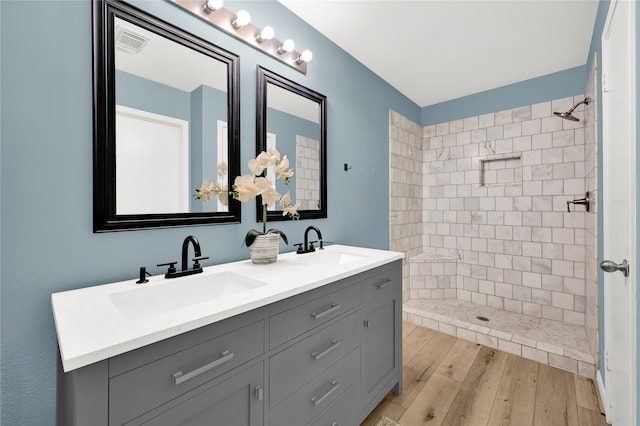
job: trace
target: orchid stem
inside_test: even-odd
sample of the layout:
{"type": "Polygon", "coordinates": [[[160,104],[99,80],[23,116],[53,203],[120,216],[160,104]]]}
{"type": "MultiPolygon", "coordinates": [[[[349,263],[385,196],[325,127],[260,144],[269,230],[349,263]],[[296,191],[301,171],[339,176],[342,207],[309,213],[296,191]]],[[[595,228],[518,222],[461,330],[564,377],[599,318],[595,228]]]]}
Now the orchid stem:
{"type": "Polygon", "coordinates": [[[266,234],[267,216],[267,204],[263,205],[263,234],[266,234]]]}

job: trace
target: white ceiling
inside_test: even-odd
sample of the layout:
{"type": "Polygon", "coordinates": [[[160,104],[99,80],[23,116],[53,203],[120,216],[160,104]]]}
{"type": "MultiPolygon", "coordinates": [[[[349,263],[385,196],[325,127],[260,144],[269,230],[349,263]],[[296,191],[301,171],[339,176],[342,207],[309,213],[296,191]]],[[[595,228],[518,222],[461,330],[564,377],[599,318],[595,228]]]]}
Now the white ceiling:
{"type": "Polygon", "coordinates": [[[415,0],[411,1],[393,0],[278,0],[284,5],[405,95],[422,107],[480,92],[586,64],[598,5],[597,0],[508,0],[498,1],[476,0],[458,1],[415,0]]]}

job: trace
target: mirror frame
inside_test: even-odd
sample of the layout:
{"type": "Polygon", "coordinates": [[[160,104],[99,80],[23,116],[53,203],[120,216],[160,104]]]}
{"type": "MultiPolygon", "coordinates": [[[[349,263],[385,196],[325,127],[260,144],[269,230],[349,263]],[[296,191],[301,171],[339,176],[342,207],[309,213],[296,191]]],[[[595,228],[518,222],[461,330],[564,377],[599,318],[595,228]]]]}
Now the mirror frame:
{"type": "MultiPolygon", "coordinates": [[[[320,108],[320,200],[321,208],[316,210],[299,210],[300,219],[310,219],[327,218],[327,174],[326,119],[326,96],[321,94],[258,65],[257,72],[257,100],[256,155],[266,150],[267,124],[267,85],[270,83],[308,99],[318,103],[320,108]]],[[[282,210],[267,211],[267,221],[276,221],[291,220],[286,216],[282,216],[282,210]]],[[[257,202],[256,217],[257,222],[262,222],[263,206],[257,202]]]]}
{"type": "Polygon", "coordinates": [[[113,0],[93,0],[93,158],[93,233],[158,228],[205,225],[220,223],[241,223],[241,208],[239,202],[229,197],[228,212],[161,213],[153,214],[134,214],[120,215],[116,214],[116,207],[115,108],[115,70],[114,19],[118,17],[150,30],[168,39],[206,55],[225,64],[227,69],[227,91],[228,161],[228,182],[231,183],[240,172],[240,97],[239,93],[240,75],[239,56],[234,54],[189,33],[124,2],[113,0]]]}

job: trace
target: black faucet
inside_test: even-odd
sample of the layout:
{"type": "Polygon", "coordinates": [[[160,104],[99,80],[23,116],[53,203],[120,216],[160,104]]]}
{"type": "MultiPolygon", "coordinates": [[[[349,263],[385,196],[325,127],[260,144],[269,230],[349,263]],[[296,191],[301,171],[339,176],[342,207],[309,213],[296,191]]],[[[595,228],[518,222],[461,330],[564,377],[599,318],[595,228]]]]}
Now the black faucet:
{"type": "Polygon", "coordinates": [[[320,242],[319,249],[323,250],[323,240],[321,232],[317,227],[313,226],[309,226],[305,231],[304,236],[304,245],[302,248],[302,243],[296,244],[298,247],[297,253],[299,254],[313,252],[315,251],[314,243],[320,242]],[[308,236],[311,230],[315,231],[318,237],[318,241],[314,241],[308,242],[308,236]]]}
{"type": "Polygon", "coordinates": [[[203,272],[202,268],[199,262],[201,260],[209,259],[209,256],[202,256],[199,242],[195,236],[191,235],[185,238],[182,245],[181,271],[177,271],[175,267],[176,262],[169,262],[156,265],[159,266],[169,266],[167,273],[165,274],[165,278],[174,278],[203,272]],[[194,256],[193,260],[194,262],[192,268],[188,268],[188,256],[189,242],[194,246],[194,256]]]}

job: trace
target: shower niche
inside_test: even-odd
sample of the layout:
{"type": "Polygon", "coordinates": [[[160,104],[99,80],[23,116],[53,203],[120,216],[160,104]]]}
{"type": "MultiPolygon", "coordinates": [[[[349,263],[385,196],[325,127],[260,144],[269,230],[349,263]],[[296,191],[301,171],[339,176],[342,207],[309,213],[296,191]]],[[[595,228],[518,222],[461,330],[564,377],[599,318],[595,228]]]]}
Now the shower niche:
{"type": "Polygon", "coordinates": [[[515,154],[495,155],[480,159],[480,186],[485,187],[494,186],[518,185],[522,184],[522,165],[521,154],[515,154]]]}

